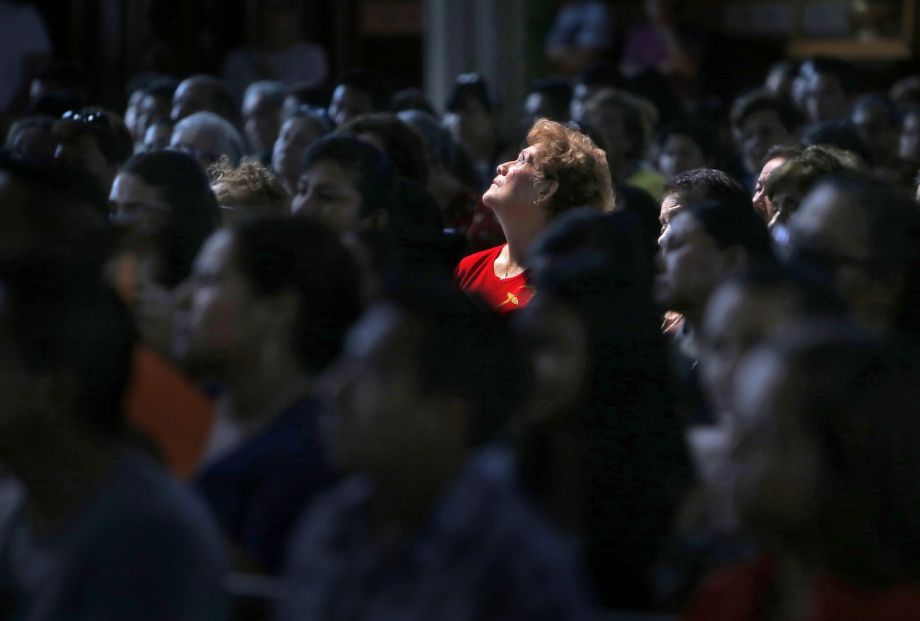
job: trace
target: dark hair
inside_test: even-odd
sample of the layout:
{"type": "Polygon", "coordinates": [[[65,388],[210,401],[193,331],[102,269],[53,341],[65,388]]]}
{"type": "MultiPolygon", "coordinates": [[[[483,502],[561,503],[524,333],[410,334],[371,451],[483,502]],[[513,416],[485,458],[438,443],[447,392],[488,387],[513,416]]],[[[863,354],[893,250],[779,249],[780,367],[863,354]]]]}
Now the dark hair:
{"type": "Polygon", "coordinates": [[[173,151],[159,151],[135,155],[121,168],[120,172],[135,175],[159,191],[170,208],[166,225],[158,236],[159,270],[156,278],[166,287],[174,287],[189,276],[195,258],[202,244],[219,224],[219,208],[207,177],[195,159],[186,154],[173,151]]]}
{"type": "Polygon", "coordinates": [[[552,120],[567,119],[569,115],[569,109],[573,92],[572,86],[567,81],[557,78],[542,78],[532,82],[528,90],[528,94],[535,93],[541,94],[550,101],[554,116],[552,120]]]}
{"type": "Polygon", "coordinates": [[[797,145],[774,145],[768,149],[764,158],[763,164],[775,158],[790,159],[794,157],[797,157],[802,154],[804,147],[797,145]]]}
{"type": "Polygon", "coordinates": [[[773,253],[771,239],[765,223],[754,211],[750,199],[743,202],[728,200],[706,200],[686,204],[682,212],[691,216],[699,223],[720,249],[740,246],[745,249],[750,258],[765,262],[773,262],[773,253]]]}
{"type": "Polygon", "coordinates": [[[296,331],[291,340],[295,353],[308,370],[314,373],[320,372],[339,354],[346,332],[361,312],[360,275],[356,262],[334,232],[314,219],[267,216],[239,221],[231,227],[234,242],[235,260],[256,296],[275,296],[287,293],[296,294],[299,303],[296,331]]]}
{"type": "Polygon", "coordinates": [[[578,82],[591,87],[610,87],[619,88],[623,86],[625,82],[624,78],[616,63],[609,60],[601,59],[592,62],[588,64],[579,76],[578,82]]]}
{"type": "Polygon", "coordinates": [[[103,266],[108,259],[112,244],[111,228],[105,213],[105,196],[101,195],[96,185],[86,176],[48,162],[36,162],[17,159],[6,153],[0,153],[0,171],[7,174],[24,192],[21,201],[7,200],[3,206],[6,211],[18,210],[26,228],[26,232],[1,231],[6,234],[0,238],[0,280],[20,279],[25,283],[39,283],[46,280],[45,272],[59,274],[67,272],[72,283],[97,282],[101,277],[103,266]]]}
{"type": "Polygon", "coordinates": [[[155,79],[146,84],[142,90],[145,95],[171,100],[179,83],[173,78],[167,76],[163,76],[155,79]]]}
{"type": "Polygon", "coordinates": [[[354,176],[356,186],[362,198],[362,215],[370,215],[380,208],[389,211],[391,193],[395,177],[393,165],[387,156],[375,147],[352,136],[334,134],[321,138],[313,143],[305,153],[301,171],[309,170],[315,163],[326,160],[333,161],[354,176]]]}
{"type": "Polygon", "coordinates": [[[389,107],[390,111],[396,113],[409,110],[415,110],[427,113],[433,116],[438,116],[431,101],[419,90],[415,88],[407,88],[397,92],[392,96],[389,107]]]}
{"type": "Polygon", "coordinates": [[[854,103],[852,109],[854,114],[857,110],[868,109],[880,109],[885,113],[888,124],[893,127],[900,127],[902,119],[900,110],[895,102],[888,96],[882,93],[873,92],[864,94],[858,97],[854,103]]]}
{"type": "Polygon", "coordinates": [[[748,192],[739,182],[722,171],[714,169],[700,168],[677,174],[667,182],[664,188],[663,196],[674,193],[678,194],[682,204],[707,200],[714,200],[736,204],[747,203],[748,207],[752,208],[751,198],[748,192]]]}
{"type": "Polygon", "coordinates": [[[522,350],[506,319],[477,307],[463,294],[452,288],[440,288],[430,285],[400,282],[390,284],[381,297],[381,302],[392,304],[410,316],[421,337],[416,358],[416,367],[420,375],[422,389],[428,393],[457,396],[470,405],[474,415],[467,440],[472,445],[478,445],[495,438],[518,412],[524,396],[526,365],[522,350]]]}
{"type": "Polygon", "coordinates": [[[826,121],[813,124],[806,127],[801,140],[802,144],[808,146],[816,146],[823,145],[835,147],[856,154],[865,162],[870,162],[871,158],[867,148],[853,125],[848,121],[826,121]]]}
{"type": "Polygon", "coordinates": [[[689,119],[672,122],[661,129],[658,138],[658,147],[663,147],[671,135],[685,136],[693,141],[707,160],[714,161],[719,154],[716,129],[711,123],[689,119]]]}
{"type": "Polygon", "coordinates": [[[859,84],[856,74],[852,65],[838,58],[824,57],[816,57],[804,61],[800,67],[800,75],[819,74],[826,74],[835,77],[838,81],[844,93],[849,94],[856,92],[859,88],[859,84]]]}
{"type": "Polygon", "coordinates": [[[739,98],[735,101],[731,113],[731,123],[733,128],[739,130],[746,120],[751,116],[761,111],[768,110],[774,111],[777,117],[786,130],[791,133],[803,125],[805,119],[791,102],[761,90],[757,90],[739,98]]]}
{"type": "Polygon", "coordinates": [[[400,176],[412,179],[424,185],[428,182],[428,169],[424,144],[417,132],[401,120],[393,113],[382,112],[361,115],[348,122],[338,130],[355,136],[366,132],[379,136],[384,145],[384,150],[400,176]]]}
{"type": "Polygon", "coordinates": [[[198,83],[208,87],[210,103],[208,110],[213,112],[224,118],[234,122],[237,116],[237,108],[235,102],[227,84],[221,79],[209,74],[195,74],[183,80],[177,87],[184,83],[198,83]]]}
{"type": "Polygon", "coordinates": [[[305,118],[310,120],[319,131],[321,136],[331,133],[335,130],[335,124],[329,117],[325,108],[318,107],[306,104],[301,104],[294,108],[285,120],[296,118],[305,118]]]}
{"type": "Polygon", "coordinates": [[[486,112],[491,113],[497,112],[500,106],[497,96],[482,76],[473,73],[458,75],[445,103],[445,110],[449,112],[456,112],[465,108],[470,99],[478,101],[486,112]]]}
{"type": "Polygon", "coordinates": [[[124,427],[122,411],[123,394],[129,380],[136,335],[130,313],[113,292],[98,283],[76,289],[65,281],[69,276],[65,271],[58,279],[51,277],[40,284],[29,282],[7,282],[5,289],[10,333],[27,370],[37,375],[64,373],[75,381],[77,393],[73,413],[86,428],[107,436],[118,436],[124,427]]]}
{"type": "Polygon", "coordinates": [[[382,111],[387,110],[389,102],[389,88],[384,77],[378,73],[365,68],[353,68],[344,72],[336,82],[334,86],[347,86],[367,94],[371,101],[375,111],[382,111]]]}
{"type": "Polygon", "coordinates": [[[295,98],[299,105],[306,105],[325,108],[329,101],[331,92],[326,86],[316,86],[308,82],[300,82],[288,86],[285,91],[285,97],[295,98]]]}

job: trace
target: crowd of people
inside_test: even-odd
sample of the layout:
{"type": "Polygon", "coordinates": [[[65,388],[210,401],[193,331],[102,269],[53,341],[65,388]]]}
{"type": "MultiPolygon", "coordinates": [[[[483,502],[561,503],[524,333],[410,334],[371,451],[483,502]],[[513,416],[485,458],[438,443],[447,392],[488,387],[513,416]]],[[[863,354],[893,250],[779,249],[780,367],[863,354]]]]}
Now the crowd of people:
{"type": "MultiPolygon", "coordinates": [[[[550,56],[566,70],[534,82],[521,103],[519,135],[503,133],[501,100],[483,75],[460,74],[445,102],[432,102],[418,89],[390,92],[385,75],[354,67],[325,85],[259,80],[240,85],[209,75],[144,75],[128,84],[124,111],[96,106],[80,67],[55,61],[34,74],[27,110],[10,125],[0,163],[0,618],[25,620],[386,619],[640,619],[656,613],[698,621],[920,619],[920,418],[920,327],[920,211],[915,200],[920,162],[920,76],[906,76],[885,92],[863,92],[856,68],[830,57],[777,62],[758,88],[725,103],[688,95],[689,55],[619,66],[567,47],[557,31],[550,56]]],[[[662,1],[648,30],[635,37],[661,37],[662,1]]]]}

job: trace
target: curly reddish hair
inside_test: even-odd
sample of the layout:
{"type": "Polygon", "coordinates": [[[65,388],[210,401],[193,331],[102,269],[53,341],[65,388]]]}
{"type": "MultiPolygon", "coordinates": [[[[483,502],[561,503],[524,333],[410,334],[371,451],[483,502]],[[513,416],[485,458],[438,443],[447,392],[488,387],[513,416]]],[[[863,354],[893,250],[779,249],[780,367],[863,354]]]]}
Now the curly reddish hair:
{"type": "Polygon", "coordinates": [[[588,136],[577,130],[547,119],[538,119],[527,134],[528,146],[540,145],[541,150],[537,164],[541,178],[556,180],[558,188],[552,197],[548,208],[551,218],[568,209],[578,207],[589,207],[605,212],[613,210],[615,199],[615,192],[605,153],[588,136]]]}

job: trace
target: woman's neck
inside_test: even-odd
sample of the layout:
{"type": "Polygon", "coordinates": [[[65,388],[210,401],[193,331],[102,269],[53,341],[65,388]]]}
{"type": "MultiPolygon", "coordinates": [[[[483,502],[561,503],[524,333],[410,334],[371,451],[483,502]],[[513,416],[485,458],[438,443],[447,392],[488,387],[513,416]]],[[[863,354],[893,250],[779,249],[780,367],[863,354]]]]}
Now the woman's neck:
{"type": "Polygon", "coordinates": [[[507,243],[506,257],[509,263],[508,268],[526,268],[529,260],[529,251],[534,242],[546,228],[546,221],[544,220],[538,222],[534,221],[517,223],[513,226],[506,226],[499,216],[507,243]]]}

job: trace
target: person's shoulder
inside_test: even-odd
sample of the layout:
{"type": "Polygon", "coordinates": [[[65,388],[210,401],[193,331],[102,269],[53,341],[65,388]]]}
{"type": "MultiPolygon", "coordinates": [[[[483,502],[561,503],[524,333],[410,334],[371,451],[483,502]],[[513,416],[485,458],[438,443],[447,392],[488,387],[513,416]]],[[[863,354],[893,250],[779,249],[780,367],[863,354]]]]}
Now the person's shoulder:
{"type": "MultiPolygon", "coordinates": [[[[130,532],[149,534],[142,539],[148,540],[155,535],[167,538],[181,547],[183,543],[191,546],[190,551],[221,555],[222,546],[218,534],[218,528],[202,501],[188,489],[184,487],[157,463],[141,454],[127,453],[120,460],[114,477],[109,482],[93,514],[97,521],[95,529],[116,529],[129,535],[123,541],[131,541],[130,532]]],[[[134,541],[141,544],[141,538],[134,541]]]]}
{"type": "Polygon", "coordinates": [[[471,254],[463,258],[458,264],[456,271],[458,279],[466,275],[480,272],[484,266],[488,266],[492,264],[502,250],[503,245],[499,245],[494,247],[471,254]]]}

